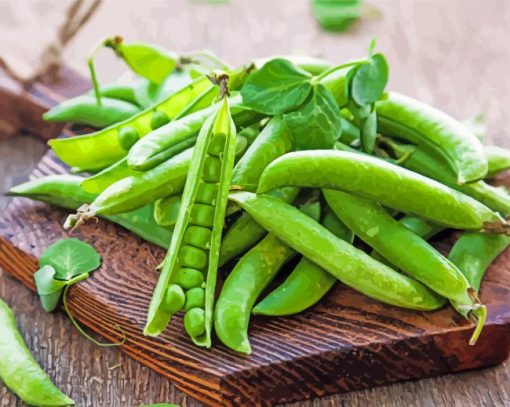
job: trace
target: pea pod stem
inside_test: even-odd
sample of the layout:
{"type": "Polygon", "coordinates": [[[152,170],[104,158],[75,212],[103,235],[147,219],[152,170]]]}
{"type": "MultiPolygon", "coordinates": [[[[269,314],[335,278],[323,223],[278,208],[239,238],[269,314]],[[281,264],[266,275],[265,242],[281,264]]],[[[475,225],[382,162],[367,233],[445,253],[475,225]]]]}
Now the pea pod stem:
{"type": "Polygon", "coordinates": [[[87,60],[87,64],[89,69],[90,74],[94,92],[97,104],[100,106],[102,105],[101,100],[101,95],[98,81],[95,66],[95,58],[99,52],[103,47],[104,39],[96,46],[87,60]]]}

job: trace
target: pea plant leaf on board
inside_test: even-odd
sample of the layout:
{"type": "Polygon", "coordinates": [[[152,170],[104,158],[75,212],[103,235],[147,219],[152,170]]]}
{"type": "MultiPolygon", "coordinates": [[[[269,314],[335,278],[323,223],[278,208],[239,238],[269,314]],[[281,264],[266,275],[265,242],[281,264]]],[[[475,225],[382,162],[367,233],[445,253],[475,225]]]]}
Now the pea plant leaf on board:
{"type": "Polygon", "coordinates": [[[317,84],[309,98],[300,108],[284,115],[284,120],[292,134],[294,143],[297,149],[303,150],[310,149],[314,149],[331,148],[336,140],[341,136],[341,117],[340,110],[331,92],[323,84],[317,84]]]}
{"type": "Polygon", "coordinates": [[[72,285],[87,278],[91,272],[99,267],[101,263],[101,259],[99,255],[92,246],[77,239],[66,239],[58,241],[49,247],[41,256],[39,264],[41,268],[34,274],[34,278],[36,286],[43,308],[48,312],[53,311],[58,305],[62,293],[65,287],[72,285]]]}
{"type": "Polygon", "coordinates": [[[250,75],[241,90],[243,104],[256,111],[270,115],[274,115],[283,113],[293,109],[301,105],[312,91],[311,74],[297,67],[288,60],[277,58],[268,62],[261,68],[250,75]]]}
{"type": "Polygon", "coordinates": [[[41,256],[39,262],[41,267],[47,265],[52,266],[56,272],[55,277],[60,280],[68,280],[78,275],[90,272],[98,268],[101,263],[101,257],[92,246],[75,238],[60,240],[49,246],[41,256]]]}

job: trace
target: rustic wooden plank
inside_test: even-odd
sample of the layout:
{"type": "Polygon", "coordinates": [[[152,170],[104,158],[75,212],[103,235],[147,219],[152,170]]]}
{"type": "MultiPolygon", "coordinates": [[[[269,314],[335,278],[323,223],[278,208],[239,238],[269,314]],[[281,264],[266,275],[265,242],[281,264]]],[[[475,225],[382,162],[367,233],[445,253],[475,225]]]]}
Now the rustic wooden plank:
{"type": "MultiPolygon", "coordinates": [[[[80,322],[111,341],[119,340],[120,335],[113,325],[120,325],[129,339],[121,350],[171,379],[176,387],[207,405],[236,405],[250,403],[269,405],[281,402],[289,402],[386,384],[497,364],[505,361],[510,350],[510,272],[510,251],[504,253],[491,268],[483,285],[481,298],[489,306],[489,320],[477,345],[472,348],[466,343],[473,327],[448,307],[433,313],[417,313],[383,305],[340,285],[320,304],[309,311],[293,317],[279,318],[254,318],[250,332],[254,354],[248,357],[235,354],[217,343],[213,350],[203,350],[192,345],[183,330],[178,316],[159,339],[145,338],[142,333],[147,307],[158,274],[153,270],[165,255],[162,250],[142,241],[123,229],[102,220],[98,225],[90,223],[75,232],[77,237],[94,245],[105,259],[103,266],[88,280],[72,288],[69,294],[70,309],[80,322]]],[[[0,224],[0,266],[33,290],[32,274],[37,268],[37,256],[51,243],[68,235],[61,226],[67,212],[50,206],[18,197],[9,205],[0,224]]],[[[35,177],[67,171],[52,154],[48,153],[34,172],[35,177]]],[[[439,244],[446,251],[453,240],[451,236],[439,244]]]]}

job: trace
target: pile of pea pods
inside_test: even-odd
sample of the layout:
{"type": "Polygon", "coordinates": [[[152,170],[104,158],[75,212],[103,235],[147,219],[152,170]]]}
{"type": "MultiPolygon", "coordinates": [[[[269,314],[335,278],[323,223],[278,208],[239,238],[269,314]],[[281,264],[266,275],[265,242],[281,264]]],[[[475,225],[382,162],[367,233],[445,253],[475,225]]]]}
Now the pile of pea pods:
{"type": "Polygon", "coordinates": [[[448,304],[474,325],[470,344],[477,342],[488,312],[477,296],[483,276],[492,261],[510,245],[510,196],[505,189],[491,186],[486,180],[510,168],[510,151],[481,143],[486,129],[476,120],[462,122],[418,100],[386,89],[389,75],[387,59],[370,44],[367,56],[337,65],[309,57],[277,57],[251,61],[234,68],[210,53],[200,52],[180,56],[151,44],[127,43],[117,37],[103,42],[101,48],[113,49],[137,79],[129,84],[100,86],[92,58],[89,62],[95,90],[60,104],[45,114],[45,119],[98,127],[97,131],[74,137],[53,139],[49,143],[55,155],[76,175],[54,175],[13,187],[11,195],[30,197],[75,211],[66,221],[65,228],[75,228],[98,215],[117,223],[167,250],[148,310],[144,334],[155,337],[164,331],[174,315],[183,311],[184,329],[196,346],[211,347],[213,332],[226,347],[250,354],[249,325],[251,315],[282,316],[300,313],[316,305],[338,281],[371,298],[391,305],[417,311],[434,311],[448,304]],[[460,237],[446,257],[427,241],[447,229],[461,230],[460,237]]]}

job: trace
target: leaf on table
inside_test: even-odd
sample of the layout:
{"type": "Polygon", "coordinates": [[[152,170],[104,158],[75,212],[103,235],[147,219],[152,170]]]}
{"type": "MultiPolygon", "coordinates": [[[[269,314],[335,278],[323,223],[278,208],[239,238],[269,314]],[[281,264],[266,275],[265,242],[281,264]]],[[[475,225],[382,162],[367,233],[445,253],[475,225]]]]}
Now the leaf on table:
{"type": "Polygon", "coordinates": [[[249,76],[241,90],[241,94],[245,105],[252,109],[265,114],[272,115],[280,114],[294,109],[303,103],[310,93],[312,86],[310,82],[311,76],[309,73],[297,67],[288,60],[277,58],[268,62],[261,68],[249,76]]]}
{"type": "Polygon", "coordinates": [[[82,274],[88,273],[98,268],[101,264],[101,257],[92,246],[77,239],[72,238],[60,240],[48,247],[41,257],[39,263],[41,267],[48,265],[55,269],[55,278],[61,280],[68,280],[82,274]]]}
{"type": "Polygon", "coordinates": [[[300,150],[311,149],[331,148],[336,140],[341,136],[341,117],[340,110],[331,92],[323,84],[318,84],[309,98],[304,105],[297,110],[284,115],[284,119],[292,134],[293,140],[296,148],[300,150]]]}

